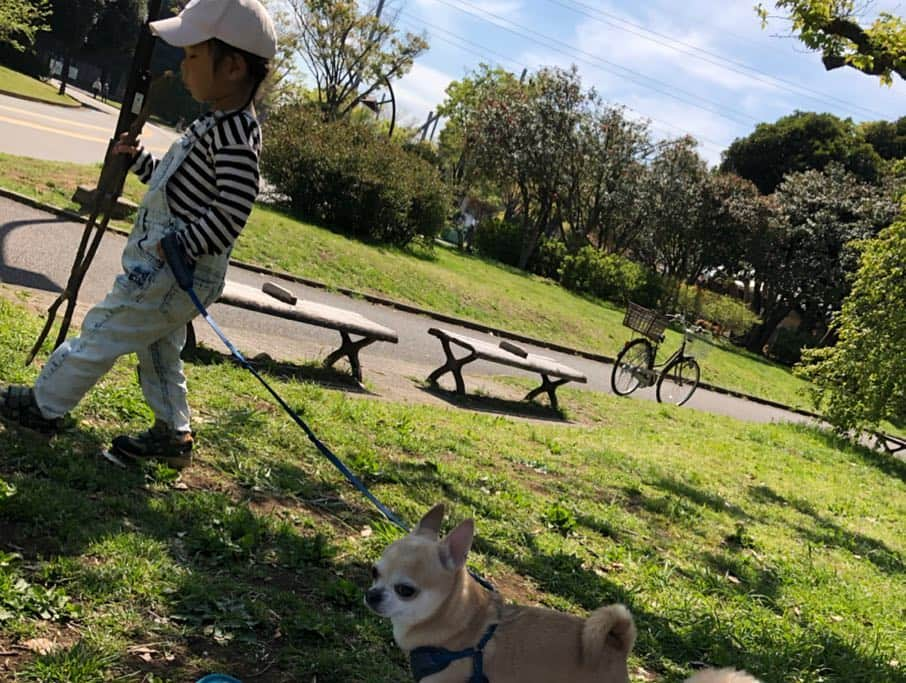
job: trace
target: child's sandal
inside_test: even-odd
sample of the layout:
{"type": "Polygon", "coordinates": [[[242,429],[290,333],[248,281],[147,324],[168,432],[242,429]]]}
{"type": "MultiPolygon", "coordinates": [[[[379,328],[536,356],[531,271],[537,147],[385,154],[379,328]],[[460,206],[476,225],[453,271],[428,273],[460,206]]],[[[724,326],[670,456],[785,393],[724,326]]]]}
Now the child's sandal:
{"type": "Polygon", "coordinates": [[[0,416],[23,427],[45,434],[53,434],[61,430],[64,425],[64,418],[58,418],[48,419],[43,416],[35,400],[32,387],[16,385],[11,385],[0,389],[0,416]]]}

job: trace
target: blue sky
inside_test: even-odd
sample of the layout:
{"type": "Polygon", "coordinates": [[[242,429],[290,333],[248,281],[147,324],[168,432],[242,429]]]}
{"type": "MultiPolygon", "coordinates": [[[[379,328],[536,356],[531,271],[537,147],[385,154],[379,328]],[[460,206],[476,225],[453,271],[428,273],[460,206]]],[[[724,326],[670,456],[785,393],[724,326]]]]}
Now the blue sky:
{"type": "MultiPolygon", "coordinates": [[[[868,77],[848,68],[826,72],[817,56],[788,35],[788,25],[776,18],[763,31],[752,0],[652,0],[635,2],[624,0],[390,0],[385,10],[404,31],[425,32],[432,48],[418,59],[411,73],[394,85],[402,119],[406,124],[421,123],[442,100],[448,82],[461,78],[482,62],[497,64],[518,74],[525,67],[532,71],[543,65],[568,66],[575,63],[586,86],[594,86],[607,101],[629,107],[629,115],[649,119],[656,139],[691,134],[700,141],[699,152],[712,164],[719,163],[721,151],[736,138],[750,134],[758,122],[773,121],[796,110],[829,112],[858,121],[898,118],[906,114],[906,84],[897,80],[891,88],[880,86],[877,78],[868,77]]],[[[867,9],[872,13],[885,10],[902,15],[904,3],[880,0],[867,9]]]]}

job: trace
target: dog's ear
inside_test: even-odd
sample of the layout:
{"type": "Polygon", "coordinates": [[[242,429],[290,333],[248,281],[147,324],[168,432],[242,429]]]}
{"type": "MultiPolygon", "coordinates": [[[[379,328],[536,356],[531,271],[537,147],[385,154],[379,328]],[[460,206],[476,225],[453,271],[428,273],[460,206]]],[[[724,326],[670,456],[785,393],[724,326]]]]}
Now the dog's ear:
{"type": "Polygon", "coordinates": [[[441,543],[439,550],[442,564],[449,569],[455,571],[463,567],[472,544],[474,533],[474,520],[468,518],[450,532],[441,543]]]}
{"type": "Polygon", "coordinates": [[[439,534],[444,515],[445,508],[443,503],[439,503],[429,510],[421,519],[412,533],[414,534],[423,535],[436,539],[439,534]]]}

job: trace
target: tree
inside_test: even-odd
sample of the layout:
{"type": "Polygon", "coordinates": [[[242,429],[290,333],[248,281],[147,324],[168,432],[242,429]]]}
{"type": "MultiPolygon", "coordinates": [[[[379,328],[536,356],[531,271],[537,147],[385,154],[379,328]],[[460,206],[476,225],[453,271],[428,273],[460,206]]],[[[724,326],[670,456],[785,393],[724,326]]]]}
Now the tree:
{"type": "Polygon", "coordinates": [[[554,68],[545,68],[533,75],[527,83],[506,83],[483,100],[477,110],[467,135],[470,151],[470,171],[474,177],[494,179],[501,188],[508,184],[515,188],[521,221],[521,243],[518,267],[525,269],[538,244],[541,236],[551,228],[559,230],[557,209],[568,157],[575,148],[573,136],[586,110],[587,96],[583,91],[577,71],[574,66],[570,71],[554,68]]]}
{"type": "Polygon", "coordinates": [[[416,57],[429,47],[423,37],[409,33],[400,39],[392,22],[382,21],[377,10],[362,12],[356,0],[287,0],[295,17],[298,34],[299,55],[308,68],[316,83],[318,100],[328,120],[336,120],[345,116],[355,107],[388,82],[405,75],[411,68],[416,57]]]}
{"type": "Polygon", "coordinates": [[[838,339],[835,346],[805,351],[799,373],[815,385],[814,396],[816,404],[823,408],[826,418],[841,431],[876,425],[884,419],[901,426],[906,422],[906,288],[906,221],[900,220],[880,233],[877,238],[860,243],[859,267],[852,283],[852,291],[832,325],[838,339]]]}
{"type": "Polygon", "coordinates": [[[115,86],[121,75],[127,73],[147,12],[147,0],[106,0],[106,4],[85,39],[82,50],[84,56],[100,66],[102,73],[102,80],[115,86]]]}
{"type": "Polygon", "coordinates": [[[769,236],[756,278],[755,312],[761,316],[762,324],[752,330],[747,345],[751,351],[760,352],[782,320],[794,309],[806,316],[808,329],[828,324],[848,293],[847,275],[856,270],[856,255],[851,245],[852,241],[872,238],[895,217],[897,208],[895,202],[880,188],[860,182],[837,164],[831,164],[822,172],[813,170],[788,175],[774,195],[780,209],[780,221],[769,236]]]}
{"type": "Polygon", "coordinates": [[[33,46],[37,33],[49,29],[46,20],[50,12],[47,0],[0,0],[0,43],[4,43],[9,45],[19,52],[24,52],[33,46]]]}
{"type": "MultiPolygon", "coordinates": [[[[809,48],[821,51],[824,65],[827,70],[848,66],[870,75],[879,76],[883,83],[891,85],[893,73],[906,80],[906,23],[901,18],[883,11],[869,27],[860,25],[854,0],[775,0],[774,5],[787,14],[795,34],[809,48]]],[[[765,25],[768,18],[768,10],[761,4],[756,8],[765,25]]]]}
{"type": "Polygon", "coordinates": [[[760,123],[748,137],[736,139],[723,154],[721,171],[734,173],[755,183],[763,195],[772,193],[787,174],[811,169],[822,170],[831,162],[837,162],[864,181],[877,182],[882,164],[879,155],[862,136],[857,126],[849,119],[843,120],[829,113],[798,112],[781,118],[774,123],[760,123]]]}
{"type": "Polygon", "coordinates": [[[651,203],[645,237],[639,251],[646,264],[671,279],[677,281],[694,282],[707,266],[707,251],[713,239],[710,226],[704,222],[705,193],[708,175],[706,162],[694,151],[697,144],[693,138],[688,136],[662,144],[650,165],[647,194],[651,203]]]}
{"type": "Polygon", "coordinates": [[[887,160],[906,159],[906,116],[892,122],[884,121],[868,122],[861,124],[860,128],[867,142],[874,148],[881,158],[887,160]]]}
{"type": "Polygon", "coordinates": [[[63,47],[64,55],[63,66],[60,82],[60,94],[64,94],[68,80],[68,74],[72,56],[82,49],[89,33],[96,24],[107,4],[107,0],[53,0],[53,13],[51,19],[51,25],[53,34],[63,47]]]}
{"type": "Polygon", "coordinates": [[[643,195],[648,185],[639,181],[646,175],[645,162],[653,151],[648,124],[628,118],[624,109],[603,104],[595,93],[589,93],[588,106],[572,136],[573,146],[564,161],[564,184],[558,208],[562,209],[561,223],[567,223],[574,232],[599,248],[613,253],[624,254],[631,250],[644,227],[645,210],[650,202],[643,195]]]}
{"type": "Polygon", "coordinates": [[[762,195],[752,182],[730,173],[711,173],[704,186],[702,223],[711,227],[708,231],[710,237],[706,252],[705,266],[729,277],[750,280],[757,264],[761,261],[765,238],[775,217],[775,205],[771,199],[762,195]]]}
{"type": "Polygon", "coordinates": [[[294,16],[283,4],[274,0],[266,0],[265,4],[269,10],[277,31],[277,53],[271,61],[270,75],[262,86],[259,98],[260,102],[259,111],[266,112],[272,110],[289,101],[299,100],[304,94],[298,79],[297,57],[300,47],[300,35],[293,29],[294,16]]]}
{"type": "Polygon", "coordinates": [[[448,169],[451,178],[456,184],[463,180],[469,152],[467,135],[479,107],[489,98],[507,89],[518,88],[519,82],[515,75],[499,67],[493,68],[483,62],[473,72],[460,80],[451,82],[445,90],[446,98],[436,112],[446,120],[439,136],[438,151],[443,165],[448,169]]]}

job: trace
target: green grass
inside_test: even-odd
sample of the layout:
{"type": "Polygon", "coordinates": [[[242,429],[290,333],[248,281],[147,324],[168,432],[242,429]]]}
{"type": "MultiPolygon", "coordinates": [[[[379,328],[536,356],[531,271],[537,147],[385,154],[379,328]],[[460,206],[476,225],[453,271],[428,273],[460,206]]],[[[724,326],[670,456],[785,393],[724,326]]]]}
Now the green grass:
{"type": "MultiPolygon", "coordinates": [[[[481,258],[440,247],[429,250],[418,246],[405,249],[369,245],[300,221],[271,207],[257,206],[233,253],[236,258],[326,283],[330,286],[349,288],[421,306],[425,308],[575,348],[615,357],[631,332],[622,325],[623,309],[610,303],[573,294],[553,282],[481,258]]],[[[789,369],[727,344],[715,346],[702,364],[704,382],[801,408],[808,408],[807,383],[793,376],[789,369]]],[[[98,166],[47,162],[0,154],[0,185],[63,207],[76,208],[69,199],[78,184],[95,185],[98,166]]],[[[130,176],[124,195],[139,203],[144,187],[130,176]]],[[[679,344],[679,335],[669,332],[662,359],[679,344]]]]}
{"type": "Polygon", "coordinates": [[[73,107],[82,106],[76,100],[67,95],[59,95],[56,87],[12,70],[0,65],[0,90],[9,93],[38,99],[51,104],[73,107]]]}
{"type": "MultiPolygon", "coordinates": [[[[563,389],[570,422],[509,419],[498,414],[357,398],[306,381],[314,371],[302,366],[295,377],[270,377],[279,391],[384,501],[411,522],[438,500],[452,505],[452,522],[474,515],[479,532],[471,562],[511,599],[583,614],[603,603],[622,600],[636,615],[640,636],[630,667],[634,681],[681,681],[693,662],[743,666],[770,683],[906,683],[906,536],[906,465],[802,426],[749,424],[683,409],[563,389]]],[[[396,534],[317,452],[246,371],[213,355],[187,368],[199,445],[197,462],[181,476],[161,467],[122,471],[100,461],[95,452],[116,433],[143,428],[149,420],[130,359],[120,362],[78,408],[79,428],[49,441],[0,426],[0,600],[0,651],[18,651],[20,656],[0,658],[0,680],[189,682],[210,671],[226,671],[244,680],[344,683],[408,680],[407,668],[386,624],[361,605],[369,565],[396,534]],[[52,655],[33,655],[16,646],[43,637],[59,645],[52,655]]],[[[28,382],[36,371],[21,365],[41,322],[23,306],[0,300],[0,378],[28,382]]],[[[520,414],[520,403],[503,406],[520,414]]]]}

